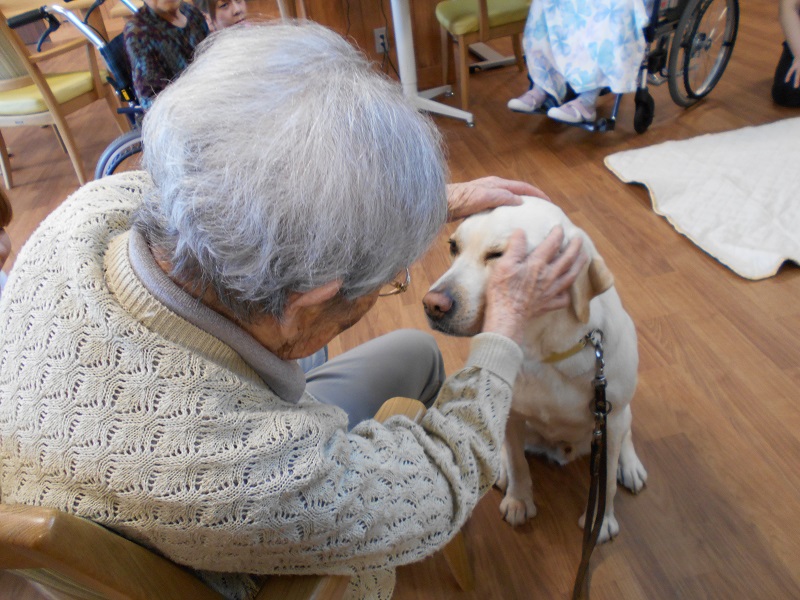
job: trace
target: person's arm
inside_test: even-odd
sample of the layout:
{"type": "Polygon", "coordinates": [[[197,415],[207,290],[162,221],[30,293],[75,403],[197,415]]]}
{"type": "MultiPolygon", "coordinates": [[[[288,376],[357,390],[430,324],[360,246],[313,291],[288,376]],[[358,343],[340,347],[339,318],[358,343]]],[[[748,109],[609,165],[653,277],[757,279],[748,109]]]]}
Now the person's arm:
{"type": "MultiPolygon", "coordinates": [[[[564,234],[557,230],[528,256],[525,236],[517,231],[504,255],[497,261],[484,331],[472,340],[470,355],[464,368],[446,380],[436,401],[418,425],[401,416],[380,424],[373,420],[361,422],[349,433],[343,428],[338,409],[306,397],[296,406],[253,407],[239,469],[232,471],[226,466],[219,471],[220,482],[239,482],[221,489],[219,497],[208,495],[196,499],[196,511],[230,525],[204,529],[204,544],[218,552],[192,556],[194,568],[263,574],[279,572],[308,573],[345,573],[395,566],[418,560],[440,548],[461,528],[478,501],[496,480],[514,382],[522,361],[522,352],[515,339],[525,320],[543,311],[567,305],[567,290],[586,259],[579,259],[580,241],[573,242],[560,252],[564,234]],[[227,512],[239,505],[247,507],[246,516],[227,512]]],[[[222,422],[213,425],[216,436],[226,436],[222,422]]],[[[215,465],[215,457],[203,457],[207,469],[215,465]]]]}
{"type": "Polygon", "coordinates": [[[159,49],[160,41],[159,32],[149,27],[129,22],[124,30],[124,38],[126,50],[131,66],[133,87],[139,102],[145,109],[149,108],[155,96],[167,86],[174,74],[167,71],[167,63],[160,58],[159,49]]]}
{"type": "Polygon", "coordinates": [[[448,207],[448,220],[453,221],[492,208],[503,205],[517,205],[522,202],[520,196],[535,196],[549,200],[548,196],[540,189],[528,183],[500,178],[495,176],[489,176],[462,183],[456,183],[447,185],[448,207]]]}
{"type": "Polygon", "coordinates": [[[800,88],[800,0],[781,0],[779,12],[780,21],[786,41],[793,56],[793,63],[789,68],[785,80],[786,83],[790,83],[794,88],[800,88]]]}
{"type": "Polygon", "coordinates": [[[152,39],[148,27],[141,27],[129,21],[125,29],[125,51],[128,55],[128,60],[131,66],[131,77],[133,81],[133,89],[136,93],[136,97],[143,108],[149,108],[155,97],[165,86],[164,81],[165,75],[163,67],[157,56],[155,48],[156,42],[152,39]]]}

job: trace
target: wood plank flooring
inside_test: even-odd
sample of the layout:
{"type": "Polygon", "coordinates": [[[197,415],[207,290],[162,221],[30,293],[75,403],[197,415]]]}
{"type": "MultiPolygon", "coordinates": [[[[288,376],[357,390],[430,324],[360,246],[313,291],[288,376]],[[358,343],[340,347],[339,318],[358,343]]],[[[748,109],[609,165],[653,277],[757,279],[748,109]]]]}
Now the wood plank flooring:
{"type": "MultiPolygon", "coordinates": [[[[706,100],[686,111],[671,103],[666,86],[654,89],[656,120],[644,136],[633,132],[633,97],[623,99],[616,131],[598,135],[506,110],[505,102],[526,89],[525,76],[510,68],[477,74],[470,80],[476,128],[440,116],[435,119],[447,141],[452,181],[494,174],[528,180],[542,187],[593,239],[615,275],[620,294],[638,327],[640,346],[640,383],[634,402],[634,437],[651,479],[639,497],[620,491],[616,504],[621,533],[615,541],[599,548],[593,558],[592,600],[750,599],[777,600],[800,598],[800,393],[800,268],[786,264],[776,277],[757,282],[743,280],[690,243],[652,210],[645,188],[623,184],[602,165],[604,156],[620,150],[800,116],[800,112],[773,106],[769,93],[782,39],[775,1],[741,0],[740,30],[733,57],[721,82],[706,100]]],[[[538,515],[525,526],[513,530],[501,520],[498,510],[500,495],[495,489],[483,498],[464,529],[478,585],[471,594],[459,591],[441,555],[399,569],[395,600],[512,600],[569,598],[579,557],[582,534],[577,525],[589,484],[585,459],[560,468],[532,457],[529,462],[536,488],[538,515]]],[[[9,192],[17,215],[9,233],[18,247],[38,222],[77,186],[69,162],[48,130],[25,129],[3,131],[13,151],[16,186],[9,192]]],[[[412,268],[413,282],[408,294],[384,299],[366,318],[331,344],[333,354],[400,326],[428,330],[419,300],[447,265],[446,230],[425,258],[412,268]]],[[[107,108],[97,103],[72,119],[88,166],[116,133],[107,108]]],[[[436,334],[451,373],[463,363],[469,342],[436,334]]],[[[610,110],[611,98],[601,98],[600,110],[610,110]]]]}

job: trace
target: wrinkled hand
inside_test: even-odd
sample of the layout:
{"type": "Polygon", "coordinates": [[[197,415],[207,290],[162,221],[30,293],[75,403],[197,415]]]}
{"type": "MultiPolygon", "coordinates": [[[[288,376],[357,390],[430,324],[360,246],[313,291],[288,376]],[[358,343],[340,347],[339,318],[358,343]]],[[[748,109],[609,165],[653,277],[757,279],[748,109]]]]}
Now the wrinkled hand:
{"type": "Polygon", "coordinates": [[[522,201],[520,195],[540,197],[549,201],[548,196],[537,187],[521,181],[509,180],[494,176],[489,176],[462,183],[451,184],[447,185],[448,207],[448,220],[453,221],[495,207],[505,205],[519,205],[522,201]]]}
{"type": "Polygon", "coordinates": [[[566,307],[569,303],[569,289],[589,258],[581,250],[581,238],[572,239],[563,252],[558,253],[564,238],[563,230],[557,226],[532,253],[527,254],[527,244],[524,232],[518,228],[512,233],[507,248],[494,267],[487,287],[486,310],[483,331],[502,334],[518,343],[522,342],[523,329],[526,322],[546,312],[566,307]]]}
{"type": "Polygon", "coordinates": [[[792,87],[796,88],[800,88],[800,57],[795,57],[792,64],[788,70],[785,79],[785,83],[789,83],[792,87]]]}

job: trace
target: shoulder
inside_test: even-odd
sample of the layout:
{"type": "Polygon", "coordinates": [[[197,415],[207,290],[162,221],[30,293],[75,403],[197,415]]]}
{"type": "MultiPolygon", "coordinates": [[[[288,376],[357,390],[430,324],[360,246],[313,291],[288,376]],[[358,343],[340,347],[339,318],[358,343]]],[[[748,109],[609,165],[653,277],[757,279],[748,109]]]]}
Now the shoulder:
{"type": "MultiPolygon", "coordinates": [[[[62,296],[70,290],[79,296],[92,297],[102,287],[89,282],[103,281],[103,259],[111,240],[129,229],[134,211],[141,204],[143,196],[152,186],[149,177],[142,173],[125,173],[120,175],[102,179],[85,185],[68,198],[42,222],[18,253],[13,272],[20,284],[4,291],[3,301],[8,291],[11,300],[17,303],[16,313],[3,315],[6,324],[0,324],[0,330],[9,327],[7,318],[19,318],[32,312],[43,315],[50,309],[55,310],[55,304],[48,305],[49,299],[62,296]]],[[[90,305],[85,302],[79,306],[74,310],[82,310],[90,305]]]]}
{"type": "Polygon", "coordinates": [[[38,241],[55,240],[63,240],[69,238],[79,238],[88,240],[97,236],[104,237],[108,234],[113,237],[128,229],[132,213],[141,203],[143,196],[153,186],[149,176],[144,172],[128,172],[122,174],[90,182],[79,189],[69,197],[52,213],[44,220],[29,241],[34,244],[38,241]]]}
{"type": "Polygon", "coordinates": [[[183,14],[189,19],[190,23],[196,24],[201,23],[203,24],[205,29],[207,30],[206,20],[204,15],[198,8],[191,4],[183,2],[180,9],[183,14]]]}
{"type": "Polygon", "coordinates": [[[123,31],[125,39],[154,27],[154,23],[146,5],[144,5],[133,15],[128,19],[124,27],[123,31]]]}

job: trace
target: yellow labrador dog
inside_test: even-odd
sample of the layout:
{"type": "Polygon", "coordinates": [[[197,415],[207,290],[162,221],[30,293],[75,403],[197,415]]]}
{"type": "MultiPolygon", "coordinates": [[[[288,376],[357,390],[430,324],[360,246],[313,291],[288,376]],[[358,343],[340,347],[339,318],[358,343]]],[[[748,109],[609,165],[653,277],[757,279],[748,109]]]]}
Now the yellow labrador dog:
{"type": "MultiPolygon", "coordinates": [[[[574,225],[556,205],[538,198],[526,198],[522,206],[502,207],[470,217],[459,226],[450,240],[453,265],[431,288],[422,302],[432,328],[452,335],[471,336],[481,331],[484,312],[484,291],[494,259],[502,255],[512,229],[523,228],[530,250],[534,249],[556,225],[565,231],[565,245],[576,236],[582,236],[583,249],[591,258],[570,291],[571,305],[567,308],[550,312],[529,322],[524,332],[523,365],[514,388],[511,415],[507,426],[501,473],[496,485],[506,492],[500,508],[506,521],[513,525],[521,524],[536,515],[530,472],[524,451],[542,454],[562,464],[589,452],[594,420],[591,410],[596,357],[591,345],[583,346],[581,341],[591,330],[602,329],[607,387],[606,394],[613,407],[608,419],[608,474],[616,473],[618,481],[635,493],[645,486],[647,474],[635,451],[631,434],[632,415],[630,405],[637,383],[638,352],[636,331],[632,320],[622,305],[611,274],[586,233],[574,225]]],[[[599,541],[603,542],[617,535],[619,528],[613,509],[617,480],[609,475],[605,516],[599,541]]]]}

